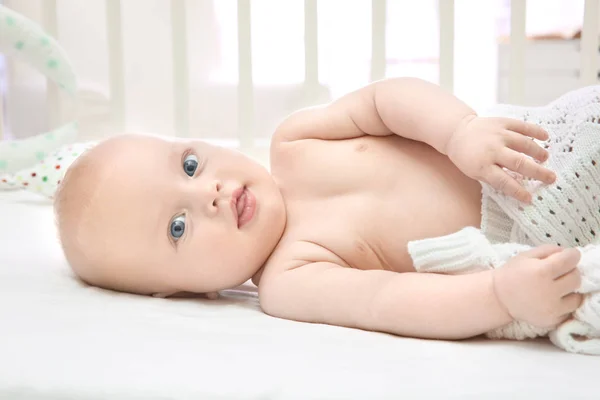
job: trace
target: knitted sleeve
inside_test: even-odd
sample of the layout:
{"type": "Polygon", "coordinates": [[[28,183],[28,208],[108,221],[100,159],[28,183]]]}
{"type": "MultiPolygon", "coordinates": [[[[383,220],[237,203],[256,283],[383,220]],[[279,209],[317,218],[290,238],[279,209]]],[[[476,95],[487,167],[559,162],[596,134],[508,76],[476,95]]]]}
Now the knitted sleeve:
{"type": "Polygon", "coordinates": [[[511,257],[530,248],[528,246],[514,243],[492,245],[479,229],[472,227],[467,227],[457,232],[444,236],[408,242],[408,251],[413,261],[415,269],[419,272],[454,274],[461,274],[475,272],[499,267],[511,257]]]}
{"type": "MultiPolygon", "coordinates": [[[[500,267],[516,255],[531,248],[531,246],[514,243],[491,244],[485,236],[479,229],[472,227],[467,227],[457,232],[444,236],[408,242],[408,251],[413,261],[414,266],[417,272],[441,273],[454,275],[481,271],[500,267]]],[[[582,255],[578,266],[582,276],[582,284],[577,292],[584,293],[600,291],[600,245],[592,244],[578,248],[582,255]]]]}
{"type": "MultiPolygon", "coordinates": [[[[531,248],[530,246],[514,243],[491,244],[479,229],[472,227],[467,227],[455,233],[445,236],[414,241],[408,243],[408,250],[413,260],[415,269],[420,272],[451,274],[461,274],[470,273],[502,267],[509,259],[518,254],[531,248]]],[[[582,305],[574,314],[575,319],[586,326],[587,331],[595,332],[596,337],[600,336],[600,245],[589,245],[578,248],[582,254],[578,267],[582,276],[582,282],[578,292],[587,294],[582,305]]],[[[490,338],[518,339],[519,340],[547,335],[558,327],[544,328],[536,327],[521,321],[516,321],[486,334],[490,338]]],[[[551,337],[557,346],[565,348],[562,342],[558,344],[554,333],[551,337]]]]}

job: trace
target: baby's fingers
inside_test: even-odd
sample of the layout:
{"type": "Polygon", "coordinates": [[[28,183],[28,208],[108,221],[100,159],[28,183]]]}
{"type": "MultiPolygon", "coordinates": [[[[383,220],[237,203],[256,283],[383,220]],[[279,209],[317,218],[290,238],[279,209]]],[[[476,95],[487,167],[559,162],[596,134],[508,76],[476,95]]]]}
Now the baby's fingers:
{"type": "Polygon", "coordinates": [[[564,248],[554,245],[546,244],[539,246],[535,247],[522,253],[521,252],[521,256],[528,258],[533,258],[542,260],[556,253],[560,252],[564,250],[564,248]]]}
{"type": "Polygon", "coordinates": [[[520,184],[498,166],[494,166],[489,172],[486,181],[493,187],[509,196],[513,197],[519,201],[527,203],[531,202],[531,194],[520,184]]]}
{"type": "Polygon", "coordinates": [[[580,306],[583,300],[583,295],[576,293],[572,293],[563,297],[561,300],[559,313],[564,315],[565,314],[570,314],[576,311],[580,306]]]}
{"type": "Polygon", "coordinates": [[[581,258],[581,254],[579,250],[570,248],[572,249],[565,249],[564,251],[553,254],[544,260],[550,271],[551,276],[555,279],[567,274],[576,269],[579,262],[581,258]]]}
{"type": "Polygon", "coordinates": [[[505,140],[506,146],[520,153],[523,153],[542,162],[547,161],[549,153],[544,148],[534,141],[527,137],[511,131],[506,131],[505,140]]]}
{"type": "Polygon", "coordinates": [[[555,174],[550,170],[538,164],[524,154],[507,148],[500,152],[497,164],[510,170],[520,174],[520,175],[538,180],[548,184],[550,184],[554,182],[556,178],[555,174]]]}
{"type": "Polygon", "coordinates": [[[534,124],[529,123],[515,119],[505,118],[507,128],[522,135],[523,135],[540,140],[547,140],[549,136],[547,132],[542,128],[534,124]]]}
{"type": "Polygon", "coordinates": [[[564,296],[574,292],[581,287],[581,275],[578,269],[576,268],[556,280],[557,287],[560,292],[560,294],[564,296]]]}

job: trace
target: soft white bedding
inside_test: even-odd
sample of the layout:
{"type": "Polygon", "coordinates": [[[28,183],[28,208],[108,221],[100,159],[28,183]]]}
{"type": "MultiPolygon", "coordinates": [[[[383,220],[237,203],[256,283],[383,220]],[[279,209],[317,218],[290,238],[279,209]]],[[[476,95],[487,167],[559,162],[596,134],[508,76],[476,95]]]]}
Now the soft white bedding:
{"type": "Polygon", "coordinates": [[[452,343],[409,339],[388,335],[329,326],[305,324],[271,318],[260,312],[257,299],[251,294],[233,293],[219,300],[189,299],[167,300],[119,294],[84,286],[72,277],[58,246],[50,203],[33,194],[0,192],[0,399],[400,399],[599,399],[600,358],[565,353],[544,341],[522,343],[479,340],[452,343]]]}

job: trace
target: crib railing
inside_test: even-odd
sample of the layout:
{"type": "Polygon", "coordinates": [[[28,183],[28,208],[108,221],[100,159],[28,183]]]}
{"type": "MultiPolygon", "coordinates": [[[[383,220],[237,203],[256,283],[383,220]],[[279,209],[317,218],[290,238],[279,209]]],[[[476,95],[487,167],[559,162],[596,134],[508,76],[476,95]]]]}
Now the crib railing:
{"type": "MultiPolygon", "coordinates": [[[[254,111],[252,67],[251,24],[251,0],[237,0],[238,44],[238,137],[242,150],[254,147],[254,111]]],[[[189,137],[189,89],[188,48],[186,29],[186,2],[181,0],[170,0],[172,53],[174,129],[178,136],[189,137]]],[[[109,65],[111,119],[116,129],[124,129],[126,125],[125,86],[121,8],[121,0],[106,0],[106,16],[109,65]]],[[[524,98],[526,37],[525,33],[526,19],[526,0],[511,0],[511,11],[509,94],[510,102],[519,104],[524,98]]],[[[598,66],[599,0],[585,0],[581,45],[580,74],[581,86],[597,82],[598,66]]],[[[439,0],[439,85],[453,92],[454,82],[454,0],[439,0]]],[[[308,100],[319,90],[318,25],[317,0],[304,0],[305,58],[304,90],[308,100]]],[[[377,80],[386,76],[386,0],[372,0],[372,46],[370,80],[377,80]]],[[[55,36],[57,32],[57,0],[43,0],[43,21],[45,29],[55,36]]],[[[54,84],[48,83],[47,94],[49,121],[56,121],[60,108],[60,99],[54,84]]],[[[0,140],[3,132],[2,116],[0,112],[0,140]]],[[[2,110],[2,99],[0,95],[0,110],[2,110]]]]}
{"type": "Polygon", "coordinates": [[[597,82],[598,70],[598,58],[599,40],[598,36],[599,30],[599,0],[586,0],[585,4],[581,44],[581,82],[583,86],[597,82]]]}

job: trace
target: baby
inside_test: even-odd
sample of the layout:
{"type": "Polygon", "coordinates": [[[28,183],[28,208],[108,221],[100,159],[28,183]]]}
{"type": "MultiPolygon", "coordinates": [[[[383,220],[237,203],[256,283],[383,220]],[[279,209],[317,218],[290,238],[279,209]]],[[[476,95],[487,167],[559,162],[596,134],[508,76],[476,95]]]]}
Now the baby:
{"type": "MultiPolygon", "coordinates": [[[[564,239],[559,233],[573,230],[580,215],[598,215],[598,203],[574,194],[565,174],[582,153],[596,154],[600,147],[600,111],[597,87],[566,95],[547,108],[506,108],[497,117],[478,116],[472,108],[433,84],[414,78],[395,78],[373,83],[324,106],[297,111],[282,122],[272,137],[270,173],[241,153],[196,141],[140,135],[124,135],[105,140],[77,160],[69,170],[57,194],[55,204],[60,237],[68,263],[83,281],[100,287],[147,295],[168,296],[183,292],[211,294],[240,285],[251,278],[258,287],[261,307],[269,315],[293,320],[344,326],[421,338],[460,339],[488,333],[516,322],[549,329],[566,320],[582,303],[581,251],[575,249],[593,242],[591,235],[564,239]],[[575,202],[579,208],[574,216],[540,197],[551,187],[560,202],[575,202]],[[568,218],[563,232],[557,218],[568,218]],[[599,121],[590,122],[594,112],[599,121]]],[[[600,174],[592,171],[586,189],[600,194],[600,174]]],[[[588,216],[590,229],[600,233],[600,219],[588,216]]]]}

